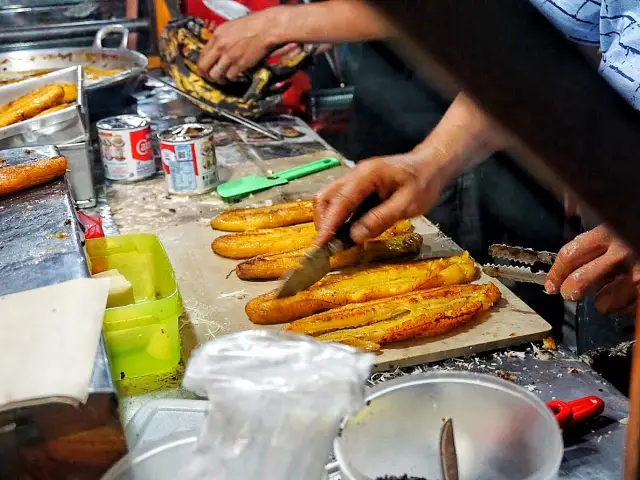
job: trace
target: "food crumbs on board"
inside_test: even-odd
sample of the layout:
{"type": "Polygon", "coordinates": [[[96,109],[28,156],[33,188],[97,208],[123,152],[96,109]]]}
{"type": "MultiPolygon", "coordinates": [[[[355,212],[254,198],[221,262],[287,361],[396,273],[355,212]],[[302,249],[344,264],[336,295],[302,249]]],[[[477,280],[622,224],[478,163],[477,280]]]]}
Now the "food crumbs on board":
{"type": "Polygon", "coordinates": [[[247,297],[248,293],[243,289],[244,290],[240,290],[228,293],[221,293],[218,297],[218,298],[223,299],[243,299],[247,297]]]}

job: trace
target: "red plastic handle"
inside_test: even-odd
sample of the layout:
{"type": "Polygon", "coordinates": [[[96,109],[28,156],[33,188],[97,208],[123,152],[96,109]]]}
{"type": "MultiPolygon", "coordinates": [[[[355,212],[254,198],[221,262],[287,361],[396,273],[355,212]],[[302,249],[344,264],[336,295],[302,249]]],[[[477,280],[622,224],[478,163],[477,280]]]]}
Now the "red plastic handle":
{"type": "Polygon", "coordinates": [[[588,396],[568,402],[556,400],[548,401],[547,405],[553,412],[559,424],[562,429],[569,427],[601,414],[604,410],[605,405],[603,400],[596,396],[588,396]]]}

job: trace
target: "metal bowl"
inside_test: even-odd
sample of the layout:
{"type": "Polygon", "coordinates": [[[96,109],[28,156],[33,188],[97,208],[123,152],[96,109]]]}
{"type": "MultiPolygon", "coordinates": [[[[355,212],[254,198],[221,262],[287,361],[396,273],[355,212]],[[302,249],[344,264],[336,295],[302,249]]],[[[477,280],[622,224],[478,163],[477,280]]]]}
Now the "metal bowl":
{"type": "Polygon", "coordinates": [[[453,420],[460,479],[489,480],[542,480],[556,478],[563,452],[563,445],[560,429],[549,408],[537,397],[526,390],[511,383],[491,376],[460,372],[434,372],[396,379],[374,387],[367,399],[367,406],[356,415],[346,420],[341,435],[334,441],[334,449],[343,480],[373,480],[380,477],[406,475],[431,479],[441,478],[439,447],[440,430],[447,417],[453,420]]]}

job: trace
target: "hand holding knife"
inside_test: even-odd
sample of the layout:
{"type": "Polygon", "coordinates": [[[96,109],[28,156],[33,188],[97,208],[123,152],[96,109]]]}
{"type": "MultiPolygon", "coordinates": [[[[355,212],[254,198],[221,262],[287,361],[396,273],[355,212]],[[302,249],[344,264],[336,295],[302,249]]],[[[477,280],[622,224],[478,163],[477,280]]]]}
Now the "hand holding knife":
{"type": "Polygon", "coordinates": [[[346,222],[338,228],[332,240],[321,246],[316,248],[304,257],[299,268],[290,272],[284,279],[284,283],[278,294],[278,298],[288,297],[308,288],[323,278],[330,270],[330,257],[341,251],[356,245],[350,234],[351,226],[369,211],[380,204],[379,196],[375,193],[368,196],[357,208],[346,222]]]}

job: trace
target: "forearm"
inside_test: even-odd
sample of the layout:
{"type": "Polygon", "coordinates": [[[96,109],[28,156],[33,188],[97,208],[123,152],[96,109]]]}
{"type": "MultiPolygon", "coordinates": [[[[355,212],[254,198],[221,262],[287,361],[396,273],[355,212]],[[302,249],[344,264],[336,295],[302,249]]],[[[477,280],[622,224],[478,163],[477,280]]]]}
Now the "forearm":
{"type": "Polygon", "coordinates": [[[473,167],[487,158],[494,152],[509,147],[509,142],[506,133],[493,122],[490,117],[462,92],[455,99],[439,123],[424,141],[415,148],[411,153],[417,162],[434,162],[440,165],[444,176],[451,180],[467,169],[473,167]]]}
{"type": "Polygon", "coordinates": [[[361,42],[387,38],[391,36],[392,30],[384,18],[363,2],[355,0],[333,0],[313,4],[276,7],[272,10],[276,24],[273,30],[273,43],[278,45],[289,43],[346,43],[361,42]]]}

